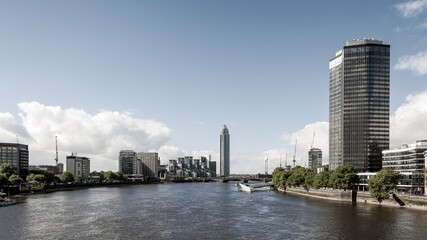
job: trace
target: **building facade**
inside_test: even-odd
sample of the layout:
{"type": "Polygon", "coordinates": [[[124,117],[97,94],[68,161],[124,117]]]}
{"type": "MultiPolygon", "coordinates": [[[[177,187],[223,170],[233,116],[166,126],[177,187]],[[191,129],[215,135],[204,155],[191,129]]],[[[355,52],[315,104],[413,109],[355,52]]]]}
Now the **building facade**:
{"type": "Polygon", "coordinates": [[[138,159],[137,158],[137,154],[135,151],[131,150],[121,150],[119,154],[119,164],[118,171],[122,172],[125,175],[129,177],[137,177],[141,175],[142,175],[142,161],[138,159]]]}
{"type": "Polygon", "coordinates": [[[154,177],[154,178],[158,177],[158,173],[160,164],[160,160],[158,156],[158,153],[154,152],[141,152],[137,153],[137,159],[141,160],[142,162],[142,173],[144,177],[154,177]]]}
{"type": "Polygon", "coordinates": [[[382,150],[389,149],[389,118],[390,74],[390,45],[383,44],[382,40],[360,39],[347,42],[343,49],[337,52],[335,56],[329,62],[329,144],[329,161],[331,170],[335,170],[339,166],[349,164],[355,167],[359,172],[366,171],[372,172],[382,169],[382,150]]]}
{"type": "Polygon", "coordinates": [[[308,164],[310,169],[318,169],[316,168],[322,167],[322,153],[321,149],[317,148],[311,148],[308,153],[308,164]]]}
{"type": "Polygon", "coordinates": [[[220,137],[220,176],[224,177],[228,177],[230,174],[230,137],[229,132],[226,126],[227,125],[224,125],[220,137]]]}
{"type": "Polygon", "coordinates": [[[73,153],[71,156],[67,156],[66,159],[66,170],[70,172],[74,175],[77,180],[81,181],[88,180],[88,179],[90,175],[90,159],[86,157],[76,156],[78,155],[73,153]]]}
{"type": "Polygon", "coordinates": [[[28,175],[29,165],[29,154],[28,145],[11,143],[0,143],[0,165],[9,163],[15,171],[17,175],[24,179],[28,175]]]}
{"type": "Polygon", "coordinates": [[[425,179],[423,168],[425,167],[425,153],[427,150],[427,140],[421,140],[413,143],[407,144],[403,144],[400,149],[386,150],[382,151],[383,157],[383,168],[389,167],[398,172],[404,176],[400,182],[397,188],[398,192],[405,192],[415,194],[420,194],[424,193],[425,179]]]}

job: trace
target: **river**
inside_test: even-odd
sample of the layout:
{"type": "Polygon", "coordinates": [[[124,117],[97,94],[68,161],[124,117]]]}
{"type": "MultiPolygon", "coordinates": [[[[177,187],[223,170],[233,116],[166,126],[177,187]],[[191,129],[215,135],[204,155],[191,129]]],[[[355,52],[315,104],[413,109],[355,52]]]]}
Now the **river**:
{"type": "Polygon", "coordinates": [[[338,202],[267,191],[248,193],[238,192],[233,182],[227,183],[212,182],[207,183],[158,184],[148,185],[136,185],[120,187],[106,187],[32,195],[22,199],[21,203],[13,206],[0,208],[0,239],[427,239],[427,212],[366,204],[353,204],[346,202],[338,202]]]}

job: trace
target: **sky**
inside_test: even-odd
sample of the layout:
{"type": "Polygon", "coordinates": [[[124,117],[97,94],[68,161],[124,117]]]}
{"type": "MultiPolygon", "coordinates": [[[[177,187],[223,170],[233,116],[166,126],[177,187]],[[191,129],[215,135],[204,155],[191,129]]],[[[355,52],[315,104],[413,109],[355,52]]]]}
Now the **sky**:
{"type": "Polygon", "coordinates": [[[264,159],[269,158],[269,172],[281,164],[291,163],[297,138],[296,164],[307,166],[307,152],[314,140],[314,146],[323,149],[323,163],[328,163],[328,143],[329,59],[350,40],[365,37],[379,39],[391,46],[390,85],[390,101],[391,147],[395,148],[404,143],[427,138],[427,0],[405,1],[249,1],[189,1],[129,1],[0,1],[0,142],[18,142],[30,145],[30,165],[54,164],[55,152],[55,136],[57,136],[60,163],[72,152],[91,158],[91,170],[118,170],[118,153],[122,149],[159,152],[161,163],[187,155],[195,156],[212,155],[212,160],[219,161],[219,145],[221,129],[225,123],[230,131],[231,151],[231,173],[256,173],[265,171],[264,159]]]}

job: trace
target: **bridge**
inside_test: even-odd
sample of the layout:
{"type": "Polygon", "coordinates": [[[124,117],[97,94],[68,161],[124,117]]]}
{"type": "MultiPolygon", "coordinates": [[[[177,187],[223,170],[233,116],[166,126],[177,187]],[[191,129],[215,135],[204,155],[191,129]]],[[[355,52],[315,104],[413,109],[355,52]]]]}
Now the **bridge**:
{"type": "Polygon", "coordinates": [[[241,177],[234,176],[230,177],[217,177],[205,178],[215,181],[225,182],[232,181],[239,181],[243,182],[252,181],[262,181],[267,182],[272,181],[272,178],[270,177],[266,177],[262,178],[258,177],[241,177]]]}

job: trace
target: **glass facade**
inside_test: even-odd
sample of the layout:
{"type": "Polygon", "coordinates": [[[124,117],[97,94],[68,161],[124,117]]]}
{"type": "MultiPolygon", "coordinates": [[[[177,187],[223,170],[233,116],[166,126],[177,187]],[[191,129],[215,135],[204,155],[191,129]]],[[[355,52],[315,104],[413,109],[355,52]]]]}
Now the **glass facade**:
{"type": "Polygon", "coordinates": [[[25,178],[28,173],[29,165],[29,156],[28,145],[21,144],[7,143],[0,143],[0,165],[3,164],[9,163],[16,172],[16,174],[20,176],[25,178]]]}
{"type": "Polygon", "coordinates": [[[389,148],[389,111],[390,79],[390,46],[382,44],[380,40],[358,40],[347,43],[340,55],[341,59],[340,64],[331,64],[338,56],[334,57],[330,62],[330,166],[332,170],[339,166],[346,164],[352,165],[359,171],[379,171],[382,167],[382,150],[389,148]]]}

